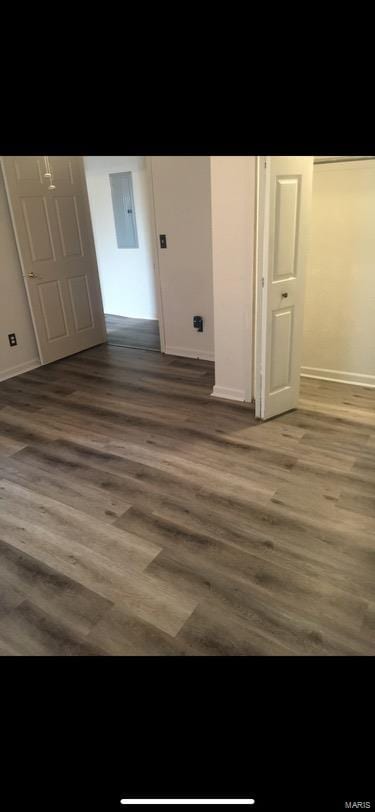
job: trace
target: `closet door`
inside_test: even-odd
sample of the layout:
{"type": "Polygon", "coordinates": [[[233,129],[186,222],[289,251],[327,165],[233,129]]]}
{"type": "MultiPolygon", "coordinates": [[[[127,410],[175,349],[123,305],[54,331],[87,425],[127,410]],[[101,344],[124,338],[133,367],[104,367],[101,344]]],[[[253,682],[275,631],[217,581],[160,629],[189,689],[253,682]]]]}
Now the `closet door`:
{"type": "Polygon", "coordinates": [[[44,176],[44,158],[35,156],[12,156],[3,158],[4,175],[15,234],[41,360],[45,364],[106,341],[105,323],[82,157],[63,156],[51,157],[50,161],[55,189],[48,190],[48,181],[44,176]]]}
{"type": "Polygon", "coordinates": [[[264,202],[262,212],[264,224],[260,237],[262,258],[261,347],[261,384],[256,399],[256,415],[265,420],[297,407],[299,395],[304,299],[304,283],[311,215],[313,156],[273,156],[266,158],[264,202]]]}

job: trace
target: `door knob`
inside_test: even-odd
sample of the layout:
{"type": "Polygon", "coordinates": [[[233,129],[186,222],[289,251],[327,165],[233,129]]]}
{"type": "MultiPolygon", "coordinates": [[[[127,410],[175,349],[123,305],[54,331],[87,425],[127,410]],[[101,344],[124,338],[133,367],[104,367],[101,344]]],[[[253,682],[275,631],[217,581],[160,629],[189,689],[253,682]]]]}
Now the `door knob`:
{"type": "Polygon", "coordinates": [[[30,278],[37,278],[37,274],[33,272],[30,272],[26,274],[26,279],[27,277],[30,278]]]}
{"type": "Polygon", "coordinates": [[[286,292],[284,292],[281,294],[282,298],[288,298],[288,293],[286,292]]]}

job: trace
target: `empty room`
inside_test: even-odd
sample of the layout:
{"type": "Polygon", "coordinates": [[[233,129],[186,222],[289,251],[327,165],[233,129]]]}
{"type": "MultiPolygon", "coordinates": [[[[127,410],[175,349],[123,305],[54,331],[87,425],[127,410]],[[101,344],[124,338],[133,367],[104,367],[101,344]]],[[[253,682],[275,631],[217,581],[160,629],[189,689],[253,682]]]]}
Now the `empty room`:
{"type": "Polygon", "coordinates": [[[4,656],[364,656],[374,655],[374,529],[375,377],[373,332],[375,296],[372,215],[375,198],[375,159],[363,156],[19,156],[2,156],[0,181],[0,655],[4,656]]]}

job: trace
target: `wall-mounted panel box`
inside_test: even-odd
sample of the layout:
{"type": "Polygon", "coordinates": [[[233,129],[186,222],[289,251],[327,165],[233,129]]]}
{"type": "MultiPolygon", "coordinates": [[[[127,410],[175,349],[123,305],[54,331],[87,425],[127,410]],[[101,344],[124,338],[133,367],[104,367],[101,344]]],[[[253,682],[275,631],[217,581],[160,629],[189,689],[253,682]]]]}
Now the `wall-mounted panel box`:
{"type": "Polygon", "coordinates": [[[132,176],[132,172],[118,172],[109,175],[110,181],[117,242],[118,248],[139,248],[134,203],[132,176]]]}

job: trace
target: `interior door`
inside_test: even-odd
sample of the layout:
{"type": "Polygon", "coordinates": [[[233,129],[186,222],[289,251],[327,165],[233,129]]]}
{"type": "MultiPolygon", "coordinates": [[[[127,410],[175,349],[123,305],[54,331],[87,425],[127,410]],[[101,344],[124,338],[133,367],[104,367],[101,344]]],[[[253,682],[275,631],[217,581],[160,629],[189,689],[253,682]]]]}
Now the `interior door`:
{"type": "Polygon", "coordinates": [[[11,156],[3,158],[3,168],[14,229],[41,360],[45,364],[106,341],[106,331],[83,163],[82,157],[62,156],[49,158],[55,189],[48,190],[49,180],[44,177],[45,168],[43,158],[36,156],[11,156]]]}
{"type": "Polygon", "coordinates": [[[265,420],[297,407],[299,395],[304,299],[304,280],[310,229],[313,165],[313,156],[271,156],[265,160],[262,215],[259,219],[261,225],[259,266],[261,270],[261,297],[260,368],[259,383],[256,401],[256,415],[265,420]]]}

